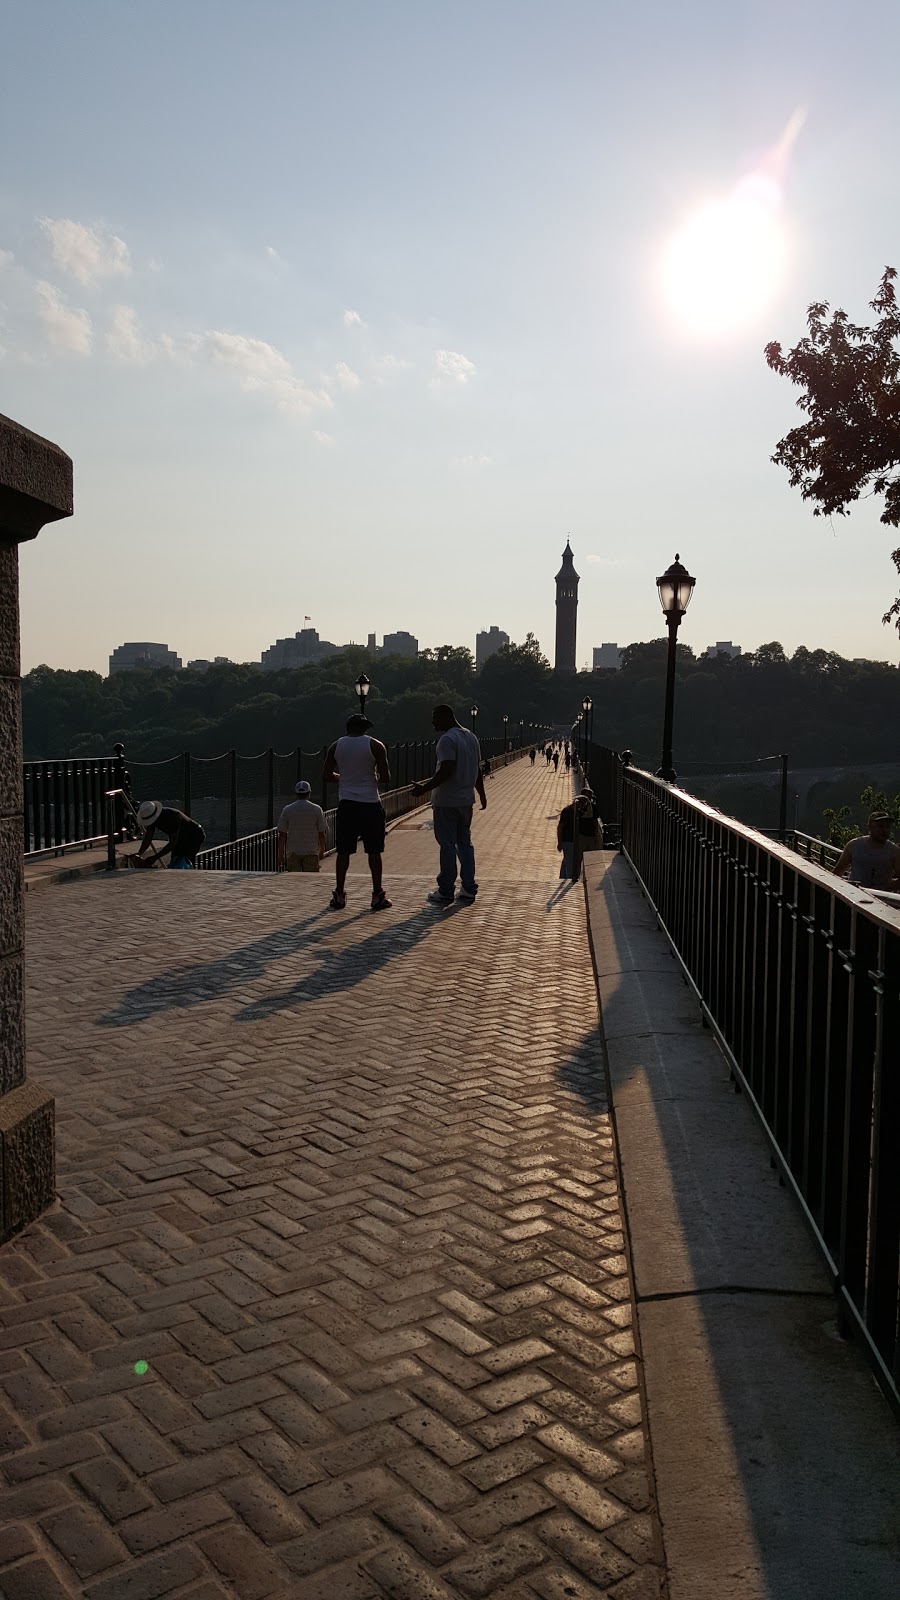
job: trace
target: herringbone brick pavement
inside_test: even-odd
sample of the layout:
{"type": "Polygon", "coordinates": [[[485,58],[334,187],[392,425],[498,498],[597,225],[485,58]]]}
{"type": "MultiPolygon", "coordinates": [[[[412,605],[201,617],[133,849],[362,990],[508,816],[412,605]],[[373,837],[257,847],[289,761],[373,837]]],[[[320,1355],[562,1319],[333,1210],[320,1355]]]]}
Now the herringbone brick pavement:
{"type": "Polygon", "coordinates": [[[359,870],[344,914],[327,911],[331,875],[271,878],[217,874],[118,874],[53,890],[28,904],[29,1071],[57,1095],[59,1204],[0,1251],[0,1593],[8,1600],[308,1597],[313,1600],[611,1596],[647,1600],[662,1593],[660,1554],[642,1428],[630,1298],[582,894],[558,884],[553,817],[568,793],[567,779],[524,764],[496,776],[476,828],[481,894],[475,906],[428,907],[436,850],[419,815],[389,836],[386,877],[394,909],[373,917],[359,870]]]}

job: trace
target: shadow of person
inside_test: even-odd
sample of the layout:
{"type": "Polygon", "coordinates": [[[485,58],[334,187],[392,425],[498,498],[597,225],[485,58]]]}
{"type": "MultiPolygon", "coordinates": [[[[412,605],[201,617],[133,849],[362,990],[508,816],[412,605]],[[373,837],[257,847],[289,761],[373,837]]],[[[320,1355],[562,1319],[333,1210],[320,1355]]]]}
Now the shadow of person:
{"type": "Polygon", "coordinates": [[[307,941],[307,948],[312,944],[317,966],[302,976],[284,992],[259,998],[236,1013],[235,1021],[253,1022],[316,1000],[354,988],[389,963],[406,953],[439,924],[443,926],[461,908],[457,902],[438,916],[431,907],[421,908],[403,921],[391,923],[381,922],[370,937],[338,948],[324,946],[319,935],[307,941]]]}
{"type": "MultiPolygon", "coordinates": [[[[122,995],[114,1008],[98,1019],[100,1026],[111,1027],[127,1026],[163,1011],[194,1006],[219,999],[261,975],[269,963],[294,955],[311,941],[326,937],[325,929],[317,930],[316,924],[333,914],[324,908],[298,922],[276,930],[214,961],[179,967],[149,979],[122,995]]],[[[371,913],[360,912],[356,917],[341,920],[342,927],[371,913]]]]}

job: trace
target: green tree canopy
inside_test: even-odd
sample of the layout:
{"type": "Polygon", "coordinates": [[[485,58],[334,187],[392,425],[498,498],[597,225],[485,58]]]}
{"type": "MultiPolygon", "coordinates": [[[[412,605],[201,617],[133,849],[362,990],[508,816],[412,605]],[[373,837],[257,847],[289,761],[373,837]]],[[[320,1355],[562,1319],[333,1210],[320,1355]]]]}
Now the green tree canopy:
{"type": "MultiPolygon", "coordinates": [[[[785,354],[779,341],[770,342],[764,350],[769,367],[802,389],[797,404],[809,419],[781,438],[771,460],[787,468],[791,487],[799,487],[804,500],[812,501],[814,515],[846,515],[854,502],[867,495],[882,496],[881,522],[900,527],[900,314],[894,284],[896,268],[886,267],[871,307],[877,316],[873,327],[853,324],[841,308],[829,316],[828,302],[811,303],[807,314],[808,335],[785,354]]],[[[900,627],[900,595],[882,618],[900,627]]],[[[891,559],[900,573],[900,549],[893,550],[891,559]]]]}

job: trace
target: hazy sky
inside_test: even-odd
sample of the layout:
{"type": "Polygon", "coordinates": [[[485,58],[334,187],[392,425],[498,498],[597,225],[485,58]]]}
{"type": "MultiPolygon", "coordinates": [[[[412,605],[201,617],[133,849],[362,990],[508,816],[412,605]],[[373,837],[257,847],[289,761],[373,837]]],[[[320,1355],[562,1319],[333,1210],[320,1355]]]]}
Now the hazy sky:
{"type": "Polygon", "coordinates": [[[679,552],[699,581],[681,637],[697,649],[729,637],[749,647],[771,638],[895,660],[899,641],[879,620],[896,591],[891,538],[869,503],[848,519],[815,519],[769,458],[780,435],[800,418],[791,388],[764,365],[766,339],[798,340],[809,301],[824,297],[863,321],[885,263],[900,265],[900,13],[894,0],[863,0],[852,11],[818,0],[612,5],[593,0],[157,0],[6,0],[0,73],[0,409],[65,448],[75,460],[75,516],[23,548],[23,664],[100,668],[122,640],[165,641],[182,655],[250,659],[310,618],[335,642],[407,627],[425,644],[466,643],[493,622],[521,641],[530,628],[552,654],[554,575],[568,534],[581,572],[578,663],[595,643],[656,637],[663,629],[653,579],[679,552]]]}

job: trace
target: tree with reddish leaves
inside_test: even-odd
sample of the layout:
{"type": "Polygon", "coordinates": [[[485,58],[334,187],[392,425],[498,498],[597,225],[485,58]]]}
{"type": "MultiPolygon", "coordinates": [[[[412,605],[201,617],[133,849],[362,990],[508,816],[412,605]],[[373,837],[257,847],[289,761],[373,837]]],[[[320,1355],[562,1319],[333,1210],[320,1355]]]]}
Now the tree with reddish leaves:
{"type": "MultiPolygon", "coordinates": [[[[814,515],[846,515],[853,502],[867,496],[883,496],[880,521],[891,527],[900,527],[900,309],[895,288],[896,268],[886,267],[871,307],[877,317],[873,327],[854,325],[840,308],[830,316],[827,302],[815,302],[808,309],[808,335],[786,354],[777,340],[765,346],[767,365],[803,390],[797,403],[809,419],[781,438],[771,460],[787,468],[791,487],[799,487],[804,500],[812,501],[814,515]]],[[[882,618],[900,628],[900,595],[882,618]]],[[[900,573],[900,551],[892,551],[893,563],[900,573]]]]}

